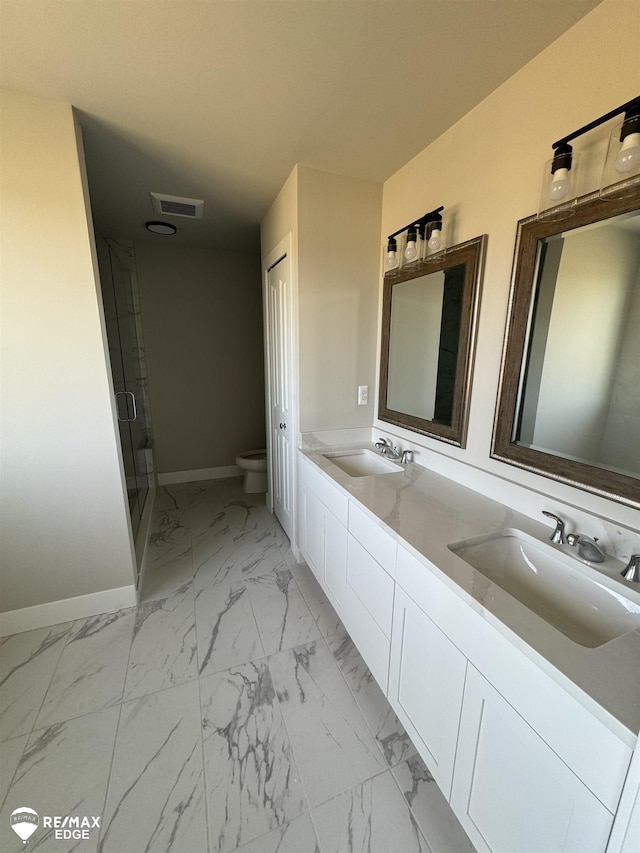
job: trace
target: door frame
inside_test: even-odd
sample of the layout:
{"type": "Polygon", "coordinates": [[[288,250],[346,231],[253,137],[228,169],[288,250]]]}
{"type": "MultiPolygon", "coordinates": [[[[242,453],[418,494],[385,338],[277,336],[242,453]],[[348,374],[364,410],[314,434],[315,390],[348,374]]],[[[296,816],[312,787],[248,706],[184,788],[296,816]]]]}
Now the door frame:
{"type": "Polygon", "coordinates": [[[291,297],[290,326],[287,332],[291,356],[290,373],[291,401],[291,452],[290,467],[292,479],[291,488],[292,533],[291,548],[297,561],[301,560],[298,544],[297,451],[300,440],[299,429],[299,358],[297,257],[295,236],[293,231],[289,231],[286,236],[262,257],[263,320],[266,416],[268,467],[268,488],[266,499],[268,509],[273,513],[273,473],[270,461],[272,457],[271,438],[272,434],[271,411],[272,390],[270,381],[271,371],[271,343],[268,319],[268,273],[283,257],[288,257],[290,262],[291,297]]]}

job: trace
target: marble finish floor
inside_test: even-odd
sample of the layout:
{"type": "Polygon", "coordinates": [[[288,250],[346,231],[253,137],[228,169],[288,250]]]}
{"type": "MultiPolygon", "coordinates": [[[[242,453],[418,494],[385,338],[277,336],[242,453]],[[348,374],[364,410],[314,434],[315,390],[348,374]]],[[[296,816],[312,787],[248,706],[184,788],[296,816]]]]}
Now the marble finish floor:
{"type": "Polygon", "coordinates": [[[296,565],[281,527],[264,506],[264,496],[244,495],[239,478],[163,487],[157,493],[148,563],[138,607],[14,635],[0,640],[0,849],[9,853],[26,848],[10,826],[11,812],[29,806],[40,815],[40,825],[29,841],[28,850],[109,853],[396,853],[470,853],[474,850],[307,566],[296,565]],[[43,827],[43,816],[99,817],[100,826],[80,840],[43,827]]]}

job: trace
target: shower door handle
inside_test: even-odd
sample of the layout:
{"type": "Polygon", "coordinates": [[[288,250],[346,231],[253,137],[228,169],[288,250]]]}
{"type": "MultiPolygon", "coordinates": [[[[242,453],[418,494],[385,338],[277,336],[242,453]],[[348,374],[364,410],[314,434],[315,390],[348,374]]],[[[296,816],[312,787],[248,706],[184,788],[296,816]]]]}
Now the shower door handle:
{"type": "MultiPolygon", "coordinates": [[[[119,422],[132,422],[136,420],[137,416],[137,409],[135,395],[130,391],[121,391],[115,393],[116,401],[117,414],[119,422]],[[133,411],[133,417],[121,417],[118,403],[118,399],[119,395],[129,395],[131,399],[133,411]]],[[[127,404],[127,416],[129,413],[129,408],[127,404]]]]}

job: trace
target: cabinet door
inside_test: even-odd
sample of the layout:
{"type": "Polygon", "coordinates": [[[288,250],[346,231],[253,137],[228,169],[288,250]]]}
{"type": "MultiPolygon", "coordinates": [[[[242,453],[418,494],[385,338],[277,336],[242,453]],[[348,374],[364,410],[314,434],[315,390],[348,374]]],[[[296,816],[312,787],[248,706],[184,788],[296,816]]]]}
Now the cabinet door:
{"type": "Polygon", "coordinates": [[[449,799],[465,679],[466,659],[444,634],[400,588],[396,587],[393,622],[389,679],[389,700],[408,732],[412,740],[445,796],[449,799]]]}
{"type": "Polygon", "coordinates": [[[330,511],[324,508],[324,542],[323,585],[333,605],[340,615],[344,609],[346,589],[347,557],[347,529],[335,517],[330,511]]]}
{"type": "Polygon", "coordinates": [[[303,554],[317,579],[322,585],[323,579],[325,527],[324,521],[325,509],[314,493],[305,488],[301,501],[303,509],[302,540],[302,548],[303,554]]]}
{"type": "Polygon", "coordinates": [[[479,853],[597,853],[605,850],[613,817],[503,697],[469,663],[466,683],[451,801],[453,809],[479,853]]]}
{"type": "Polygon", "coordinates": [[[300,503],[302,511],[301,520],[301,550],[317,580],[340,615],[344,606],[346,585],[347,545],[347,530],[310,489],[303,485],[300,503]]]}

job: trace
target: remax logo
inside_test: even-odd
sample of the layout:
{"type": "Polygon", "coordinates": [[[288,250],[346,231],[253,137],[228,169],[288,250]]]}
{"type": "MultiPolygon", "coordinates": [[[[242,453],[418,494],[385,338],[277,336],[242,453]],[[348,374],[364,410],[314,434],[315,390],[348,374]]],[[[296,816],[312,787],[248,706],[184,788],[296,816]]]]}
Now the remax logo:
{"type": "Polygon", "coordinates": [[[19,807],[12,812],[10,816],[10,825],[13,830],[25,844],[39,826],[39,816],[33,809],[26,807],[19,807]]]}
{"type": "MultiPolygon", "coordinates": [[[[58,816],[43,815],[41,825],[43,830],[52,830],[53,839],[62,841],[75,840],[88,840],[93,829],[100,829],[101,816],[58,816]]],[[[36,811],[27,807],[18,807],[10,814],[10,825],[13,830],[21,839],[25,845],[40,825],[40,818],[36,811]]]]}

